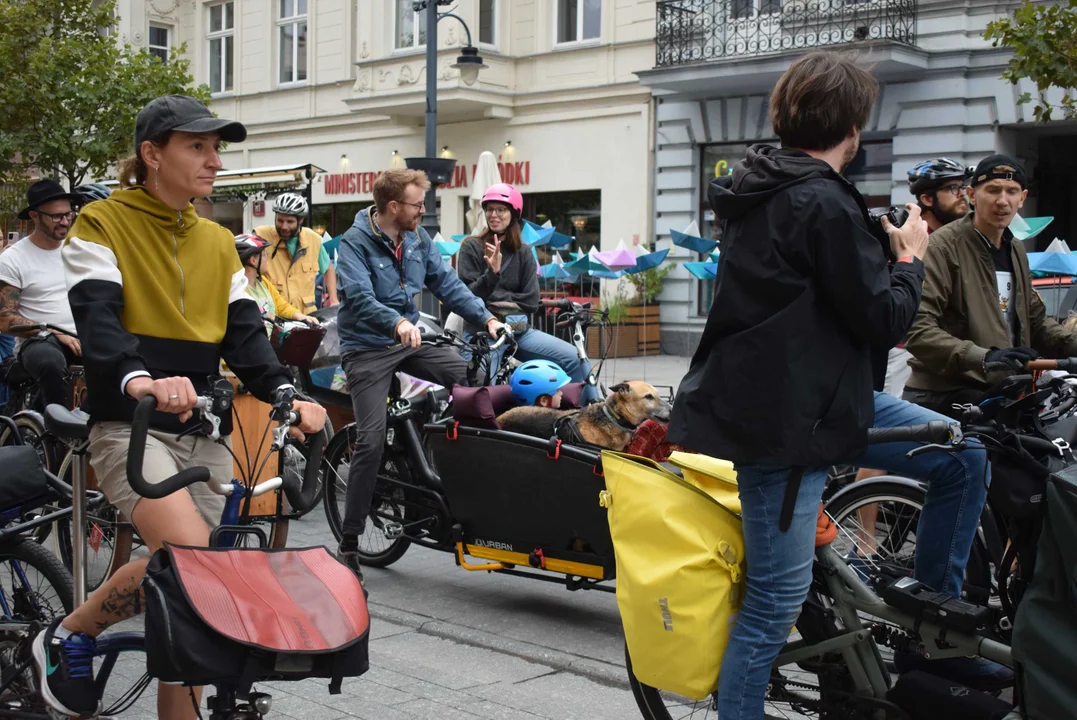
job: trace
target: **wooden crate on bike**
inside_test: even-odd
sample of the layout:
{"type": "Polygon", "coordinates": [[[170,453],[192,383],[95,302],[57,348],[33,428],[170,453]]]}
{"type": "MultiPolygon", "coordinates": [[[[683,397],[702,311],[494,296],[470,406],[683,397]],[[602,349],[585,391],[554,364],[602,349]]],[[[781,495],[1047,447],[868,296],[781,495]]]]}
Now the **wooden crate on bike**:
{"type": "MultiPolygon", "coordinates": [[[[247,465],[254,464],[256,472],[272,440],[266,429],[275,425],[269,416],[271,406],[260,401],[248,392],[240,393],[238,389],[240,384],[238,378],[227,372],[224,376],[229,379],[235,388],[232,442],[234,455],[247,465]],[[265,432],[265,443],[259,446],[265,432]]],[[[250,515],[260,517],[278,515],[281,499],[279,490],[252,499],[250,515]]],[[[275,457],[269,460],[255,478],[255,483],[277,476],[279,467],[275,457]]],[[[241,471],[238,464],[234,462],[233,472],[235,478],[242,478],[245,471],[241,471]]]]}

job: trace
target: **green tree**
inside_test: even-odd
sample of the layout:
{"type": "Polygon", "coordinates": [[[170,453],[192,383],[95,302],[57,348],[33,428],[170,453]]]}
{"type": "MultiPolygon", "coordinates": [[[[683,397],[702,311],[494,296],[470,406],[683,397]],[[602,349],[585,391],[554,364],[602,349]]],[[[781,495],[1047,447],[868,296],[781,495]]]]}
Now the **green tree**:
{"type": "Polygon", "coordinates": [[[35,167],[43,174],[59,174],[74,187],[90,178],[105,176],[110,165],[132,152],[136,112],[154,97],[178,92],[209,99],[208,86],[193,88],[184,46],[176,47],[166,63],[146,50],[118,44],[115,34],[115,0],[0,0],[0,92],[0,184],[24,185],[27,172],[35,167]]]}
{"type": "MultiPolygon", "coordinates": [[[[1048,100],[1047,91],[1052,87],[1061,88],[1062,94],[1059,106],[1065,119],[1077,119],[1077,45],[1073,42],[1077,34],[1077,0],[1071,0],[1047,4],[1035,4],[1026,0],[1024,4],[1016,8],[1012,18],[1005,18],[989,23],[984,35],[996,47],[1000,45],[1011,48],[1014,52],[1002,77],[1016,85],[1019,80],[1027,78],[1036,84],[1037,92],[1035,100],[1034,116],[1037,121],[1046,122],[1051,120],[1054,108],[1048,100]]],[[[1024,93],[1018,102],[1022,104],[1034,101],[1030,93],[1024,93]]]]}

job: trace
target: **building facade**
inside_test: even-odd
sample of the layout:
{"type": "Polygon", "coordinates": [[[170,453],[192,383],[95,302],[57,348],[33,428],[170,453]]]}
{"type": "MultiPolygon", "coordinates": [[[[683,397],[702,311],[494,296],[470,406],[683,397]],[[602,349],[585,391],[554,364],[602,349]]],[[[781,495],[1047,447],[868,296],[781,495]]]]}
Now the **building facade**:
{"type": "MultiPolygon", "coordinates": [[[[1077,229],[1077,180],[1065,164],[1077,150],[1077,130],[1066,124],[1034,125],[1031,106],[1016,103],[1022,92],[1035,90],[1030,83],[1015,87],[1000,78],[1010,54],[981,38],[987,23],[1011,12],[1018,3],[989,0],[857,0],[660,0],[656,8],[656,63],[638,76],[655,96],[655,231],[660,246],[667,245],[670,230],[682,230],[694,220],[705,237],[715,238],[717,221],[705,200],[709,180],[728,171],[752,143],[776,141],[768,121],[768,96],[776,80],[795,58],[812,49],[829,48],[858,52],[880,81],[881,89],[869,126],[864,129],[861,152],[845,172],[873,206],[910,201],[906,172],[921,160],[944,155],[971,164],[996,151],[1013,154],[1026,164],[1032,182],[1024,216],[1054,215],[1056,219],[1041,239],[1044,243],[1056,236],[1070,240],[1077,229]]],[[[680,267],[667,280],[661,297],[663,350],[686,355],[694,349],[710,308],[714,281],[697,281],[680,267]]],[[[677,247],[672,255],[682,261],[703,259],[677,247]]]]}
{"type": "MultiPolygon", "coordinates": [[[[121,34],[130,42],[173,54],[184,42],[196,83],[207,83],[213,92],[212,109],[220,116],[238,119],[248,127],[248,140],[223,151],[225,167],[210,212],[217,221],[237,230],[272,221],[271,198],[285,188],[307,193],[313,204],[312,224],[335,236],[349,227],[357,211],[372,203],[371,184],[378,173],[425,153],[426,26],[408,0],[120,0],[121,34]]],[[[458,0],[452,10],[465,22],[486,66],[470,86],[452,66],[468,38],[464,25],[452,17],[441,20],[438,29],[438,154],[457,159],[456,174],[437,194],[443,235],[467,232],[467,199],[473,190],[474,166],[483,150],[497,155],[503,180],[516,184],[525,196],[525,216],[541,223],[548,220],[577,239],[580,250],[653,236],[651,144],[654,138],[652,94],[634,75],[654,65],[655,3],[651,0],[458,0]]]]}

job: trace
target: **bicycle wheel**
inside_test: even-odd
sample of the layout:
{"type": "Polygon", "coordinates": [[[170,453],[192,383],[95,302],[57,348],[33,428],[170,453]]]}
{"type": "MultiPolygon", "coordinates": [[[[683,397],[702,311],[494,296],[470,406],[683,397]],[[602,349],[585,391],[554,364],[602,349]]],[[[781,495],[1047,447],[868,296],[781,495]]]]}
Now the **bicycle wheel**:
{"type": "MultiPolygon", "coordinates": [[[[130,560],[134,542],[134,529],[129,520],[122,518],[117,508],[109,503],[87,512],[86,547],[86,592],[90,593],[130,560]]],[[[56,521],[58,553],[68,571],[72,570],[72,556],[71,517],[56,521]]],[[[75,455],[69,451],[64,458],[57,475],[70,483],[75,455]]],[[[61,506],[69,507],[70,503],[66,502],[61,506]]]]}
{"type": "Polygon", "coordinates": [[[0,545],[0,611],[4,620],[23,622],[41,621],[47,623],[53,618],[65,615],[73,611],[73,585],[70,574],[55,555],[29,538],[21,538],[0,545]]]}
{"type": "MultiPolygon", "coordinates": [[[[918,483],[900,482],[885,477],[854,484],[845,492],[833,498],[824,508],[838,527],[838,534],[833,547],[842,555],[862,564],[865,575],[876,569],[889,576],[912,575],[916,544],[916,532],[921,510],[926,500],[926,489],[918,483]]],[[[987,605],[994,594],[989,556],[982,534],[979,530],[973,542],[966,571],[963,595],[971,602],[987,605]]]]}
{"type": "MultiPolygon", "coordinates": [[[[819,660],[797,666],[788,666],[772,669],[764,703],[766,718],[863,718],[867,720],[868,715],[854,714],[855,708],[849,706],[847,694],[829,690],[832,685],[843,683],[845,674],[839,662],[819,660]]],[[[626,648],[626,666],[633,695],[642,716],[647,720],[718,720],[717,692],[702,700],[693,700],[646,685],[636,677],[626,648]]]]}
{"type": "MultiPolygon", "coordinates": [[[[385,536],[384,529],[386,520],[404,523],[404,503],[403,490],[387,481],[399,477],[399,471],[387,453],[382,458],[382,470],[375,483],[370,515],[363,534],[359,539],[359,560],[362,565],[372,567],[387,567],[401,558],[411,543],[403,538],[390,539],[385,536]]],[[[330,442],[324,457],[325,497],[325,508],[327,519],[334,535],[339,542],[343,536],[342,528],[352,449],[355,439],[355,424],[350,424],[336,433],[330,442]]]]}

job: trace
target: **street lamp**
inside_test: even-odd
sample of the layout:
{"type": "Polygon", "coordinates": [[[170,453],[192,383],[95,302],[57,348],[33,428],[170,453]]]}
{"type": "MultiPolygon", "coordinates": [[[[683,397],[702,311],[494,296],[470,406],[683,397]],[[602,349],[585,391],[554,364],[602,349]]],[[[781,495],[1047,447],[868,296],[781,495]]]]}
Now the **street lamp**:
{"type": "Polygon", "coordinates": [[[423,225],[432,238],[439,229],[436,207],[436,186],[450,180],[455,166],[455,160],[437,156],[437,24],[442,18],[452,17],[463,25],[468,41],[452,67],[459,70],[462,82],[469,86],[476,82],[479,71],[486,68],[477,48],[473,46],[469,27],[463,19],[450,12],[438,13],[438,6],[451,4],[454,0],[418,0],[412,4],[415,12],[425,11],[427,28],[426,69],[425,158],[406,158],[408,168],[424,170],[430,179],[431,187],[426,196],[423,225]]]}

